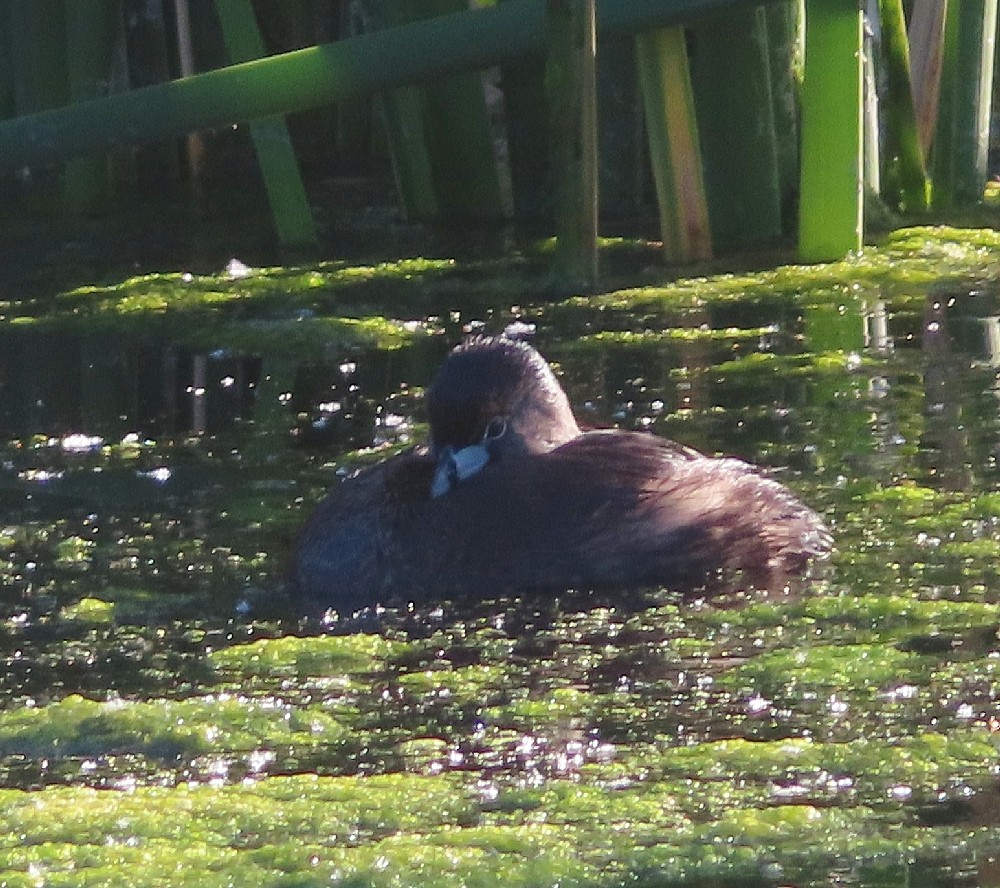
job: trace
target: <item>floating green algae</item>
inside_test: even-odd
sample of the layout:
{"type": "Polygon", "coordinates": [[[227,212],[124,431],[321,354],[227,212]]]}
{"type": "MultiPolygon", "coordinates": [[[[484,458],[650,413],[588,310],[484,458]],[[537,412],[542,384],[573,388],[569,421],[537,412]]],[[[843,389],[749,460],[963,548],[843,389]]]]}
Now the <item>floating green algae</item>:
{"type": "Polygon", "coordinates": [[[360,634],[322,638],[300,638],[292,636],[223,648],[208,654],[211,664],[226,675],[246,679],[258,676],[282,676],[296,677],[352,674],[369,672],[385,668],[388,656],[400,656],[406,645],[385,640],[377,635],[360,634]]]}
{"type": "Polygon", "coordinates": [[[835,693],[838,688],[849,686],[860,696],[873,697],[897,684],[919,684],[926,681],[919,656],[888,645],[853,644],[832,646],[815,645],[808,648],[787,650],[764,654],[726,674],[723,679],[726,685],[750,688],[764,695],[784,695],[801,696],[805,687],[817,694],[835,693]]]}
{"type": "MultiPolygon", "coordinates": [[[[941,286],[972,280],[995,280],[995,262],[1000,251],[1000,236],[991,229],[958,229],[940,226],[902,229],[888,235],[883,242],[839,262],[811,265],[789,265],[753,274],[727,274],[679,280],[662,287],[630,288],[591,297],[578,297],[577,304],[599,306],[607,309],[650,308],[658,304],[692,308],[727,301],[773,302],[794,297],[800,306],[821,305],[855,299],[873,293],[872,286],[915,289],[930,284],[941,286]]],[[[921,298],[916,295],[909,297],[901,293],[900,298],[921,298]]]]}
{"type": "Polygon", "coordinates": [[[344,262],[321,263],[307,268],[249,268],[240,264],[217,275],[195,275],[188,273],[146,274],[107,286],[84,286],[65,293],[57,298],[58,308],[79,313],[113,312],[117,313],[182,311],[193,308],[210,308],[229,303],[259,303],[268,306],[301,307],[307,302],[313,307],[323,302],[343,298],[342,293],[361,282],[380,281],[408,281],[430,274],[438,274],[453,267],[454,261],[416,258],[370,265],[351,266],[344,262]]]}
{"type": "MultiPolygon", "coordinates": [[[[0,309],[46,325],[116,330],[80,358],[80,375],[120,337],[259,357],[269,388],[230,422],[177,433],[117,427],[132,402],[90,400],[67,419],[10,435],[3,449],[0,632],[0,776],[0,881],[12,885],[440,885],[715,886],[803,884],[967,884],[1000,846],[996,811],[1000,514],[995,367],[985,337],[997,312],[997,233],[924,228],[902,231],[840,264],[682,277],[622,267],[634,245],[617,245],[605,294],[555,301],[525,275],[524,262],[428,261],[255,270],[246,278],[153,276],[0,309]],[[306,512],[341,475],[424,439],[419,397],[444,346],[467,330],[498,330],[513,317],[533,323],[585,423],[655,431],[760,464],[825,514],[838,552],[797,595],[736,597],[723,607],[657,590],[631,596],[571,592],[557,599],[433,602],[302,621],[281,596],[285,562],[306,512]],[[311,405],[288,401],[315,371],[315,401],[335,402],[355,383],[375,419],[396,413],[412,437],[304,444],[287,433],[311,405]],[[67,429],[104,438],[90,450],[63,448],[67,429]],[[358,374],[339,370],[345,352],[357,356],[358,374]],[[928,336],[928,324],[941,324],[948,342],[928,336]]],[[[55,394],[31,392],[3,411],[25,416],[55,394]]]]}
{"type": "Polygon", "coordinates": [[[76,621],[91,624],[104,624],[113,621],[115,607],[114,603],[95,598],[83,598],[75,603],[62,609],[60,615],[63,619],[76,621]]]}
{"type": "Polygon", "coordinates": [[[60,295],[42,311],[28,304],[28,312],[7,319],[9,324],[19,321],[37,326],[116,332],[126,329],[133,335],[166,336],[194,347],[227,348],[242,353],[323,357],[333,349],[363,346],[385,348],[400,347],[433,326],[406,318],[396,320],[365,309],[349,299],[359,284],[408,282],[427,274],[437,275],[454,265],[450,260],[413,259],[373,266],[348,266],[343,263],[324,263],[302,270],[245,268],[210,276],[173,273],[138,276],[113,285],[80,287],[60,295]]]}
{"type": "Polygon", "coordinates": [[[343,883],[373,885],[493,885],[500,878],[510,885],[638,883],[663,885],[705,879],[733,879],[732,885],[783,874],[788,878],[809,874],[795,849],[805,843],[820,847],[824,859],[855,852],[873,870],[894,862],[895,840],[907,841],[912,861],[962,839],[949,830],[918,832],[912,828],[896,828],[896,840],[869,834],[851,812],[802,804],[757,811],[734,808],[710,824],[689,820],[641,792],[593,793],[558,780],[532,804],[499,806],[463,796],[459,780],[442,777],[307,778],[276,778],[244,786],[137,789],[128,793],[65,789],[50,790],[42,804],[23,794],[4,793],[0,810],[20,841],[0,847],[0,863],[11,885],[44,872],[47,884],[113,884],[127,872],[130,884],[223,884],[228,877],[251,885],[343,883]],[[552,818],[539,818],[542,810],[551,810],[552,818]]]}
{"type": "Polygon", "coordinates": [[[290,742],[306,746],[338,740],[346,727],[322,710],[292,708],[275,699],[250,699],[224,694],[212,697],[177,701],[96,701],[73,695],[45,706],[0,713],[0,755],[42,757],[61,756],[78,757],[135,753],[168,760],[178,756],[190,756],[216,750],[230,753],[290,742]]]}

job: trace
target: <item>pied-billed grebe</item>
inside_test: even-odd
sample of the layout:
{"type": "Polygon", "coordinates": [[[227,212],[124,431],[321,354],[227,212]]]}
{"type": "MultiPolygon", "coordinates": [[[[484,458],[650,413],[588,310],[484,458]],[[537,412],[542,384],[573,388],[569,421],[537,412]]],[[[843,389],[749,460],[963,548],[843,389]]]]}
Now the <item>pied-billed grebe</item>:
{"type": "Polygon", "coordinates": [[[526,342],[500,336],[474,338],[452,350],[426,393],[432,440],[345,480],[329,493],[303,530],[294,559],[292,585],[303,603],[345,611],[377,603],[537,591],[664,586],[683,593],[737,584],[772,590],[806,574],[813,559],[827,555],[832,541],[818,516],[786,489],[737,459],[711,458],[649,433],[580,430],[562,387],[541,355],[526,342]]]}

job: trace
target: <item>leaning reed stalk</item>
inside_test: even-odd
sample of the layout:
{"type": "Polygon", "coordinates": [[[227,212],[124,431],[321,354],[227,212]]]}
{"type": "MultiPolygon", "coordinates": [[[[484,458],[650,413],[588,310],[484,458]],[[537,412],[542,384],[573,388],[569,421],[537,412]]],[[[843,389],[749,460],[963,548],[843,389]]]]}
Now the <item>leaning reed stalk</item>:
{"type": "Polygon", "coordinates": [[[949,0],[946,18],[939,104],[932,159],[933,205],[936,210],[973,204],[982,200],[987,174],[987,158],[995,40],[997,24],[997,0],[949,0]]]}
{"type": "Polygon", "coordinates": [[[643,95],[650,154],[656,188],[664,253],[668,261],[689,261],[712,258],[712,243],[698,129],[684,33],[680,27],[643,32],[636,38],[637,58],[643,95]]]}
{"type": "Polygon", "coordinates": [[[902,211],[926,211],[929,201],[929,189],[914,108],[910,71],[909,46],[901,0],[880,0],[881,31],[886,86],[881,109],[885,138],[883,149],[882,198],[902,211]]]}
{"type": "MultiPolygon", "coordinates": [[[[250,129],[280,244],[286,248],[303,248],[318,244],[318,238],[296,158],[284,118],[279,115],[271,115],[252,122],[250,129]]],[[[252,7],[241,0],[216,0],[215,6],[220,19],[226,48],[232,62],[237,63],[263,57],[265,50],[252,7]]]]}

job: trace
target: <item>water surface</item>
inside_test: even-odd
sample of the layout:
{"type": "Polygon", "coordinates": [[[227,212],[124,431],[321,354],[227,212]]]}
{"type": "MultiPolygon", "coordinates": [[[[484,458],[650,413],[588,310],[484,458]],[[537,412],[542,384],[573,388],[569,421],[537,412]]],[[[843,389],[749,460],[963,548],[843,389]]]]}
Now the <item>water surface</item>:
{"type": "Polygon", "coordinates": [[[0,654],[4,659],[0,716],[0,867],[9,884],[120,884],[126,866],[131,884],[279,884],[424,885],[485,884],[1000,884],[998,642],[1000,307],[996,279],[1000,237],[989,232],[916,229],[842,264],[668,281],[639,246],[608,245],[609,290],[596,296],[552,300],[530,260],[479,262],[445,256],[362,266],[340,263],[280,269],[229,268],[212,277],[158,275],[3,305],[0,333],[0,654]],[[283,568],[298,528],[325,490],[354,469],[423,438],[422,392],[447,349],[469,332],[496,331],[515,320],[535,326],[534,342],[556,368],[583,423],[643,430],[758,463],[824,514],[837,539],[837,555],[804,595],[685,605],[667,589],[622,598],[569,591],[557,600],[452,601],[300,621],[281,594],[283,568]]]}

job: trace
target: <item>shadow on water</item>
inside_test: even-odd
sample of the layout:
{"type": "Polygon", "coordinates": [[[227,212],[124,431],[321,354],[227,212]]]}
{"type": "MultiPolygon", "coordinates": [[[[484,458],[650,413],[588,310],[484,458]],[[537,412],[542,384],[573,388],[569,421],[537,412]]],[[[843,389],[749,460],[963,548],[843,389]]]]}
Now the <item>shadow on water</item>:
{"type": "MultiPolygon", "coordinates": [[[[232,800],[245,791],[267,812],[269,780],[369,778],[332,807],[385,806],[323,827],[360,849],[412,831],[452,827],[523,850],[519,830],[545,822],[552,841],[589,849],[567,872],[588,885],[600,868],[634,884],[774,885],[787,883],[997,885],[997,796],[1000,510],[997,467],[1000,436],[1000,301],[993,285],[946,282],[919,286],[814,283],[807,278],[756,283],[737,300],[724,280],[675,290],[434,312],[443,333],[391,348],[348,346],[320,357],[193,347],[170,337],[10,327],[0,332],[0,655],[0,781],[6,788],[128,788],[139,805],[150,788],[212,785],[232,800]],[[299,526],[326,489],[353,468],[424,437],[421,393],[448,347],[466,330],[501,329],[512,314],[536,325],[536,344],[556,367],[584,424],[645,430],[763,465],[826,515],[839,543],[831,573],[799,599],[749,598],[726,610],[656,590],[627,598],[570,592],[556,600],[466,601],[299,621],[280,599],[282,568],[299,526]],[[628,851],[608,839],[607,823],[620,823],[628,851]]],[[[405,844],[386,853],[396,866],[406,859],[405,844]]],[[[293,830],[272,841],[303,841],[293,830]]]]}

